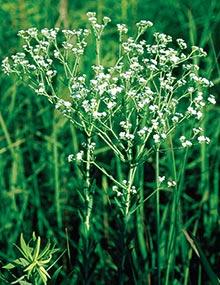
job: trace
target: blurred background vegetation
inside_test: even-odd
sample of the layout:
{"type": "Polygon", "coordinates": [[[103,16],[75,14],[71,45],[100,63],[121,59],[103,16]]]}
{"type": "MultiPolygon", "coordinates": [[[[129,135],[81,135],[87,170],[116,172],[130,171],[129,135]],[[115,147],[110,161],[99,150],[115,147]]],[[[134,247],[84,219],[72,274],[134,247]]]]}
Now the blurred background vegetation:
{"type": "MultiPolygon", "coordinates": [[[[80,187],[79,172],[67,162],[67,155],[78,151],[80,139],[75,130],[45,99],[37,96],[15,78],[8,78],[1,71],[0,76],[0,219],[0,262],[4,263],[8,258],[14,256],[14,244],[22,231],[27,238],[34,230],[44,238],[51,237],[63,249],[67,248],[67,236],[70,249],[70,258],[63,258],[63,275],[69,275],[73,269],[76,256],[76,248],[79,236],[78,230],[79,222],[78,212],[80,203],[77,191],[80,187]],[[57,209],[59,207],[62,219],[57,220],[57,209]]],[[[86,12],[95,10],[100,18],[104,15],[112,18],[112,22],[105,35],[103,41],[104,56],[103,63],[109,65],[114,56],[116,34],[113,25],[119,23],[126,23],[130,29],[130,33],[134,32],[136,22],[141,19],[151,20],[156,30],[169,34],[176,38],[182,38],[192,45],[197,45],[204,48],[208,53],[208,57],[202,64],[202,73],[214,82],[215,86],[212,91],[219,103],[220,81],[220,67],[219,63],[220,45],[220,1],[183,0],[101,0],[97,1],[91,0],[39,0],[35,1],[27,0],[0,0],[0,60],[14,52],[19,50],[22,44],[17,36],[19,30],[34,26],[38,28],[49,27],[74,28],[88,26],[86,12]]],[[[184,219],[188,221],[188,229],[195,234],[199,241],[214,270],[219,273],[220,256],[219,183],[219,142],[220,110],[218,104],[209,108],[203,123],[206,135],[210,137],[212,141],[210,145],[199,145],[190,150],[190,158],[185,171],[183,206],[184,219]]],[[[97,205],[95,209],[97,236],[104,228],[106,240],[111,233],[110,225],[115,216],[109,217],[108,204],[108,182],[104,176],[98,178],[100,187],[105,190],[97,193],[97,205]]],[[[190,268],[190,284],[208,284],[196,256],[193,256],[190,268]],[[193,283],[193,272],[201,277],[201,283],[193,283]]],[[[86,62],[94,58],[94,50],[88,49],[86,62]]],[[[108,264],[110,272],[115,270],[108,263],[109,257],[105,256],[102,266],[108,264]]],[[[108,152],[100,148],[100,155],[106,160],[108,152]]],[[[95,284],[110,284],[107,276],[98,277],[106,281],[95,284]]],[[[164,154],[164,167],[169,168],[167,164],[169,154],[164,154]]],[[[150,216],[149,209],[153,209],[154,205],[149,205],[145,215],[150,216]]],[[[109,160],[109,169],[115,162],[112,156],[109,160]]],[[[90,74],[85,62],[84,72],[90,74]]],[[[181,155],[177,150],[176,156],[181,160],[181,155]]],[[[153,162],[148,171],[148,175],[154,166],[153,162]]],[[[151,231],[147,225],[145,231],[151,231]]],[[[162,205],[166,205],[165,197],[162,205]]],[[[190,126],[185,125],[186,129],[190,126]]]]}

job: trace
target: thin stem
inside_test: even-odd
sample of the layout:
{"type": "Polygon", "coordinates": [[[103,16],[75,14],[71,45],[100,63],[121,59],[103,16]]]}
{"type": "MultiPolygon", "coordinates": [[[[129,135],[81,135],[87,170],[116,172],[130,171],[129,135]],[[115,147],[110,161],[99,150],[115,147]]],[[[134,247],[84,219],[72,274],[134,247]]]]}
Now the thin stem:
{"type": "MultiPolygon", "coordinates": [[[[189,280],[188,281],[189,277],[190,265],[190,261],[192,257],[193,249],[194,248],[190,247],[188,252],[188,256],[186,262],[184,270],[184,285],[187,285],[189,280]]],[[[197,219],[195,223],[193,231],[193,235],[195,236],[198,229],[199,220],[197,219]]]]}
{"type": "Polygon", "coordinates": [[[127,190],[126,197],[126,204],[125,213],[125,217],[128,217],[129,213],[131,196],[131,188],[133,183],[135,171],[136,171],[136,167],[134,168],[130,168],[128,177],[129,177],[127,190]]]}
{"type": "Polygon", "coordinates": [[[55,117],[54,119],[53,138],[53,148],[54,166],[54,173],[55,191],[55,196],[56,212],[58,228],[61,228],[62,226],[62,214],[60,202],[60,186],[59,171],[58,158],[57,139],[56,127],[55,122],[55,117]]]}
{"type": "Polygon", "coordinates": [[[85,192],[87,207],[87,211],[85,220],[85,224],[87,232],[89,232],[90,226],[90,221],[91,211],[93,203],[93,200],[91,194],[88,192],[90,192],[91,184],[91,178],[90,174],[91,170],[91,135],[89,135],[87,139],[87,145],[86,162],[86,194],[85,192]]]}
{"type": "MultiPolygon", "coordinates": [[[[165,281],[165,285],[169,285],[169,276],[172,269],[172,262],[175,257],[175,248],[174,248],[176,233],[176,226],[177,220],[176,213],[177,215],[176,209],[177,211],[178,197],[178,189],[176,186],[173,191],[173,200],[171,210],[171,220],[168,238],[168,247],[167,245],[168,253],[168,263],[166,273],[165,281]]],[[[177,181],[177,174],[176,170],[175,157],[172,139],[171,136],[171,135],[168,136],[169,140],[171,155],[171,161],[172,163],[174,180],[177,181]]]]}
{"type": "Polygon", "coordinates": [[[126,200],[125,205],[126,205],[125,209],[125,213],[126,221],[129,214],[131,199],[131,188],[133,184],[135,175],[137,168],[137,166],[134,166],[132,162],[132,146],[133,146],[131,142],[128,142],[128,156],[129,166],[128,183],[126,196],[126,200]]]}
{"type": "Polygon", "coordinates": [[[161,283],[161,267],[160,248],[160,194],[159,185],[160,187],[159,178],[159,150],[160,146],[158,146],[156,150],[156,191],[156,219],[157,237],[157,279],[158,283],[156,284],[160,285],[161,283]]]}
{"type": "Polygon", "coordinates": [[[125,189],[126,189],[126,187],[115,179],[112,175],[108,174],[108,173],[105,169],[100,166],[94,161],[92,161],[92,164],[95,165],[96,169],[97,168],[111,180],[117,185],[122,188],[125,189]]]}
{"type": "Polygon", "coordinates": [[[107,134],[103,131],[95,126],[94,127],[98,130],[99,130],[98,136],[101,137],[101,138],[114,152],[122,161],[125,161],[124,157],[122,153],[120,151],[112,142],[107,134]]]}
{"type": "Polygon", "coordinates": [[[122,32],[119,32],[119,58],[121,58],[122,54],[122,32]]]}
{"type": "Polygon", "coordinates": [[[100,42],[101,39],[99,35],[96,37],[96,49],[97,63],[98,67],[100,64],[100,48],[101,40],[100,42]]]}

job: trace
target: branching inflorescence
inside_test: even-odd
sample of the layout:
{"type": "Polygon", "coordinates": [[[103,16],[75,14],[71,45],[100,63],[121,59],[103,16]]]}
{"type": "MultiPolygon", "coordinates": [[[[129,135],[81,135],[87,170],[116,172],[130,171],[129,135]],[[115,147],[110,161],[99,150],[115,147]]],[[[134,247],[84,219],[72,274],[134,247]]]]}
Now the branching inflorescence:
{"type": "MultiPolygon", "coordinates": [[[[3,70],[7,75],[14,73],[26,80],[31,88],[39,95],[45,96],[52,104],[80,130],[84,132],[86,140],[83,150],[76,154],[71,154],[68,158],[69,162],[74,160],[81,163],[85,166],[85,201],[87,205],[87,210],[85,214],[85,228],[90,231],[92,205],[91,176],[91,166],[95,166],[112,181],[117,202],[126,222],[134,209],[131,204],[132,197],[138,197],[139,185],[135,185],[135,177],[138,166],[146,161],[150,153],[156,152],[156,184],[157,202],[159,206],[159,190],[162,184],[166,187],[177,187],[178,177],[169,180],[164,176],[160,176],[159,152],[163,143],[169,139],[184,121],[191,119],[195,128],[191,131],[180,135],[178,147],[189,148],[195,143],[210,143],[209,138],[205,136],[200,125],[203,115],[204,107],[208,104],[215,104],[215,99],[213,95],[209,95],[207,90],[214,85],[209,80],[199,75],[199,66],[193,63],[195,58],[207,56],[203,49],[195,46],[189,48],[183,39],[173,40],[171,36],[157,32],[153,33],[153,41],[151,45],[143,38],[153,24],[149,21],[140,21],[137,25],[137,34],[133,37],[127,36],[128,28],[123,24],[117,25],[119,35],[118,46],[118,58],[111,67],[102,65],[101,48],[102,37],[107,24],[112,20],[105,16],[101,25],[97,21],[96,14],[89,12],[88,17],[92,29],[67,30],[51,29],[38,30],[34,28],[19,32],[18,35],[24,40],[23,51],[4,59],[2,63],[3,70]],[[119,160],[128,166],[127,179],[120,181],[98,163],[94,155],[96,145],[93,140],[94,136],[99,137],[119,160]],[[96,45],[96,61],[90,63],[93,74],[92,78],[82,73],[80,67],[83,61],[87,44],[91,31],[95,39],[96,45]],[[62,85],[61,89],[56,88],[58,82],[62,85]]],[[[157,212],[158,229],[160,221],[160,211],[158,207],[157,212]]]]}

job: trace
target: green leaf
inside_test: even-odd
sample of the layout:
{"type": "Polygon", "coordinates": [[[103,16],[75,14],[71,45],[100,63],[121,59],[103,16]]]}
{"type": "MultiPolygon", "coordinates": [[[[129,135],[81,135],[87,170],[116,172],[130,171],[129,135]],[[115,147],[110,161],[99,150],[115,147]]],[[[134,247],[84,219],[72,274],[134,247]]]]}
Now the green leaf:
{"type": "Polygon", "coordinates": [[[57,284],[57,280],[59,273],[60,273],[63,266],[60,266],[54,273],[54,275],[53,273],[51,280],[52,278],[52,282],[54,285],[57,284]]]}
{"type": "Polygon", "coordinates": [[[39,270],[45,274],[49,279],[50,277],[50,276],[48,272],[47,272],[43,266],[41,266],[40,265],[39,270]]]}
{"type": "Polygon", "coordinates": [[[40,259],[44,257],[44,255],[46,255],[50,249],[51,243],[48,241],[46,245],[39,255],[39,258],[37,259],[40,259]]]}
{"type": "Polygon", "coordinates": [[[23,265],[21,266],[25,267],[29,265],[29,263],[26,259],[22,258],[19,258],[13,261],[17,264],[23,265]]]}
{"type": "Polygon", "coordinates": [[[21,252],[25,257],[31,261],[32,261],[32,250],[26,243],[23,237],[23,234],[21,234],[20,237],[20,248],[17,246],[16,246],[21,252]]]}
{"type": "Polygon", "coordinates": [[[25,269],[24,270],[25,273],[27,270],[28,274],[28,278],[29,278],[31,273],[33,272],[31,271],[35,268],[33,267],[36,267],[36,264],[34,263],[32,263],[25,269]]]}
{"type": "Polygon", "coordinates": [[[119,208],[119,210],[120,210],[123,215],[124,213],[123,207],[120,201],[116,198],[114,198],[115,202],[119,208]]]}
{"type": "Polygon", "coordinates": [[[52,255],[50,255],[48,259],[44,260],[39,260],[38,263],[41,267],[42,266],[48,263],[49,263],[52,258],[52,255]]]}
{"type": "Polygon", "coordinates": [[[26,250],[27,246],[25,241],[23,237],[23,233],[21,233],[20,238],[20,245],[21,249],[25,254],[26,252],[26,250]]]}
{"type": "Polygon", "coordinates": [[[47,284],[47,276],[40,270],[38,270],[40,277],[42,281],[45,285],[47,284]]]}
{"type": "Polygon", "coordinates": [[[220,280],[219,279],[212,269],[204,253],[195,237],[191,234],[190,236],[184,229],[183,232],[187,240],[190,244],[197,255],[199,257],[204,269],[206,272],[212,284],[213,285],[218,285],[220,284],[220,280]]]}
{"type": "Polygon", "coordinates": [[[24,275],[19,278],[12,282],[11,283],[11,284],[15,284],[20,283],[21,285],[22,280],[27,276],[25,275],[24,275]]]}
{"type": "Polygon", "coordinates": [[[16,267],[14,266],[16,265],[11,264],[13,263],[9,263],[1,268],[5,269],[10,270],[16,267]]]}
{"type": "Polygon", "coordinates": [[[34,250],[33,256],[33,260],[37,260],[38,258],[39,253],[40,251],[40,247],[41,241],[40,236],[38,236],[35,249],[34,250]]]}
{"type": "Polygon", "coordinates": [[[50,276],[46,270],[41,266],[37,269],[37,270],[40,276],[40,277],[45,285],[47,284],[47,278],[50,278],[50,276]]]}
{"type": "Polygon", "coordinates": [[[36,241],[37,238],[35,232],[33,232],[32,235],[32,240],[35,241],[36,241]]]}

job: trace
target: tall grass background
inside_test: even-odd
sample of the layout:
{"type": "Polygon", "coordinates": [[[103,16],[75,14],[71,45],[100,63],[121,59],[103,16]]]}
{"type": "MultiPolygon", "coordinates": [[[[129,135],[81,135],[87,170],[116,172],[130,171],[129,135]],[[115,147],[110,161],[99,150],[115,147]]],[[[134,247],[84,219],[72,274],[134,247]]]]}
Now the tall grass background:
{"type": "MultiPolygon", "coordinates": [[[[44,239],[50,238],[56,242],[62,250],[68,249],[60,262],[63,266],[60,279],[56,284],[73,284],[73,271],[77,263],[77,248],[79,240],[79,212],[82,207],[78,192],[82,184],[80,170],[66,162],[68,154],[77,152],[82,139],[73,126],[42,98],[36,95],[15,78],[7,78],[1,71],[0,76],[0,231],[0,261],[2,266],[10,258],[16,256],[13,244],[17,242],[21,232],[28,238],[34,230],[44,239]]],[[[38,28],[51,27],[77,28],[87,25],[86,12],[95,10],[100,18],[104,15],[112,18],[113,24],[124,23],[133,31],[138,20],[143,19],[152,20],[156,30],[169,34],[176,38],[182,38],[192,45],[197,45],[206,49],[208,56],[201,66],[203,75],[213,80],[215,86],[212,91],[219,102],[220,80],[219,54],[220,50],[220,2],[216,0],[208,1],[169,0],[165,1],[131,0],[70,1],[66,0],[54,1],[49,0],[27,1],[22,0],[6,1],[0,0],[0,60],[18,50],[21,45],[16,35],[19,30],[34,26],[38,28]]],[[[220,110],[218,104],[207,109],[203,125],[206,135],[212,139],[209,145],[197,145],[189,150],[187,161],[182,170],[183,177],[181,187],[182,212],[185,230],[195,236],[213,271],[219,276],[220,253],[219,184],[219,157],[220,110]]],[[[118,284],[119,272],[117,268],[120,251],[115,251],[113,241],[120,247],[120,240],[116,239],[121,227],[110,202],[108,178],[97,171],[95,175],[98,187],[93,215],[96,239],[99,243],[91,263],[91,284],[118,284]]],[[[129,272],[131,262],[133,271],[128,273],[129,281],[125,284],[157,284],[157,278],[154,272],[156,267],[157,251],[155,239],[156,226],[152,223],[155,213],[155,201],[153,197],[142,205],[135,214],[137,233],[135,248],[132,258],[126,266],[129,272]]],[[[175,269],[172,284],[212,284],[202,263],[184,237],[180,235],[179,243],[182,249],[172,265],[175,269]]],[[[172,155],[169,144],[167,150],[160,155],[161,163],[166,172],[172,174],[182,159],[184,150],[174,149],[175,167],[172,160],[172,155]]],[[[161,193],[161,214],[160,229],[162,233],[168,231],[169,222],[176,213],[172,212],[169,195],[161,193]]],[[[102,46],[105,51],[102,63],[108,65],[114,60],[115,35],[110,26],[104,37],[102,46]]],[[[109,150],[100,146],[96,153],[108,169],[117,169],[115,175],[119,177],[123,176],[123,169],[115,157],[109,157],[109,150]]],[[[138,177],[142,182],[144,191],[151,193],[155,164],[149,160],[147,167],[138,173],[138,177]]],[[[94,58],[94,50],[88,47],[83,72],[89,75],[86,63],[94,58]]],[[[185,123],[182,132],[193,127],[185,123]]],[[[163,258],[163,247],[161,246],[161,258],[163,258]]],[[[163,234],[161,234],[161,245],[163,244],[163,234]]]]}

